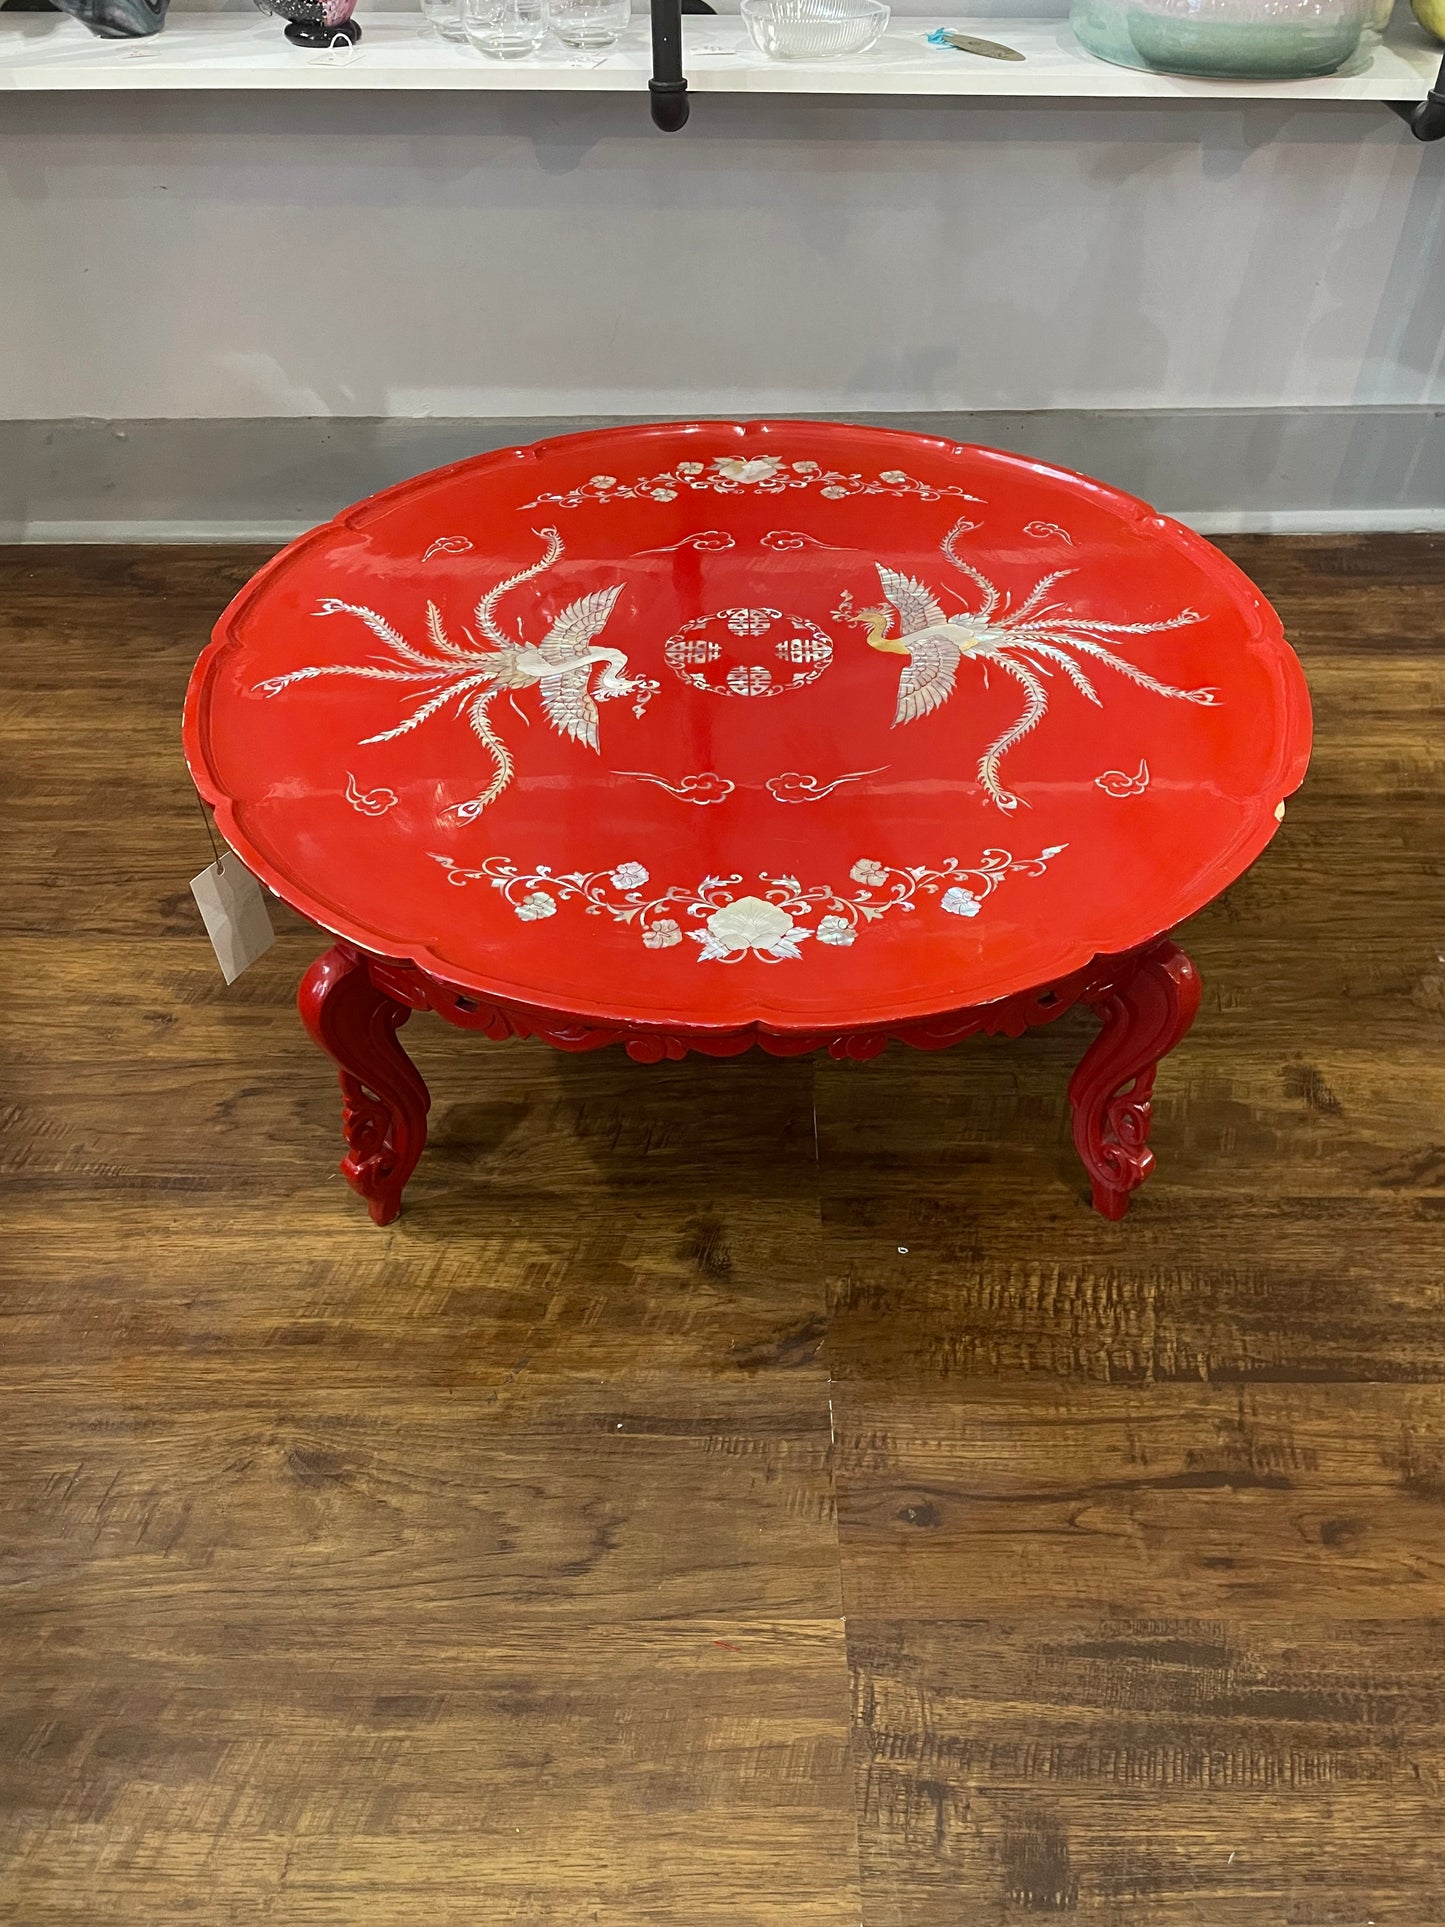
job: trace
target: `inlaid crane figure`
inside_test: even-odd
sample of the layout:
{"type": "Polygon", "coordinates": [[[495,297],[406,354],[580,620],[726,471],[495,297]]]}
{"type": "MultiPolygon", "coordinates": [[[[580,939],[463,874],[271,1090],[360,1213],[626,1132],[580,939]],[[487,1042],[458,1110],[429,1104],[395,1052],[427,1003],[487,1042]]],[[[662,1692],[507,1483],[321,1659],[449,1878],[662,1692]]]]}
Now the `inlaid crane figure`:
{"type": "Polygon", "coordinates": [[[547,718],[561,735],[599,750],[599,703],[631,694],[639,715],[658,685],[649,679],[627,677],[628,658],[621,650],[596,644],[619,597],[621,585],[593,591],[563,608],[538,644],[507,637],[497,625],[496,607],[505,595],[551,568],[564,551],[556,529],[538,530],[547,547],[540,561],[494,585],[477,603],[474,622],[491,646],[485,648],[468,629],[465,644],[452,641],[436,603],[426,604],[427,642],[419,646],[409,642],[377,611],[336,598],[322,599],[317,615],[352,615],[366,626],[400,666],[380,662],[313,664],[261,682],[256,689],[272,697],[294,684],[322,676],[343,676],[416,684],[417,706],[396,726],[362,740],[369,745],[393,741],[449,710],[462,714],[486,748],[493,763],[493,777],[482,793],[456,806],[456,815],[469,820],[493,803],[513,779],[515,761],[493,726],[487,711],[504,690],[515,707],[515,692],[537,686],[547,718]],[[593,672],[600,664],[603,672],[592,682],[593,672]]]}
{"type": "Polygon", "coordinates": [[[1203,619],[1194,609],[1155,622],[1117,623],[1071,613],[1064,604],[1047,600],[1052,587],[1074,571],[1060,570],[1044,576],[1014,610],[1008,607],[1008,597],[979,570],[956,553],[956,538],[974,524],[961,520],[940,543],[944,556],[979,588],[983,602],[977,611],[947,615],[936,594],[917,578],[876,563],[887,606],[855,611],[847,593],[835,615],[863,626],[871,647],[908,658],[900,676],[894,726],[915,722],[950,699],[961,663],[978,660],[986,680],[990,663],[1020,685],[1026,695],[1021,715],[982,752],[977,777],[989,800],[1008,813],[1023,800],[1002,785],[999,770],[1006,755],[1046,717],[1049,701],[1048,682],[1057,668],[1086,700],[1102,708],[1100,693],[1078,658],[1101,663],[1157,696],[1213,705],[1217,692],[1210,688],[1182,689],[1156,679],[1108,646],[1115,637],[1156,634],[1196,624],[1203,619]]]}

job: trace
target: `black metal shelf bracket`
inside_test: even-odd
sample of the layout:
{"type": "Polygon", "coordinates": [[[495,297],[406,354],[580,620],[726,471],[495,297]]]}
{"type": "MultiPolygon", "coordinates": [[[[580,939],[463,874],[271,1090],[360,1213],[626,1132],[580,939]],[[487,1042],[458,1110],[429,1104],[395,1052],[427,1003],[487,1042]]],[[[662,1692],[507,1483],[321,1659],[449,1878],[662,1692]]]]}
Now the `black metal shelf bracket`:
{"type": "Polygon", "coordinates": [[[1416,139],[1422,142],[1431,142],[1445,138],[1445,56],[1434,83],[1424,100],[1417,102],[1387,102],[1388,109],[1404,121],[1416,139]]]}
{"type": "Polygon", "coordinates": [[[688,118],[687,84],[682,67],[682,37],[680,0],[651,0],[651,21],[653,72],[649,84],[652,118],[658,128],[668,133],[681,130],[688,118]]]}
{"type": "Polygon", "coordinates": [[[706,0],[652,0],[651,17],[653,73],[649,83],[652,119],[658,128],[667,132],[679,131],[687,122],[689,114],[686,79],[683,71],[681,15],[686,14],[714,14],[715,10],[706,0]]]}

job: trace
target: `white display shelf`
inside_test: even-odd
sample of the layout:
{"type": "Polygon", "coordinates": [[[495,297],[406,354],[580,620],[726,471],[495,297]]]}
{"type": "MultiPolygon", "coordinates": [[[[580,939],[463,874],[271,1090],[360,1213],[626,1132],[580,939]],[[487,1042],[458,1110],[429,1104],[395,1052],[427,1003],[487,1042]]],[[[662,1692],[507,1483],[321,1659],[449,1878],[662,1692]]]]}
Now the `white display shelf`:
{"type": "MultiPolygon", "coordinates": [[[[1441,49],[1408,19],[1343,71],[1320,79],[1284,81],[1197,80],[1137,72],[1109,65],[1086,54],[1062,20],[1033,18],[965,20],[900,18],[874,49],[862,56],[814,64],[770,61],[754,50],[737,18],[689,16],[684,20],[686,76],[694,93],[1188,101],[1254,100],[1348,102],[1422,99],[1440,67],[1441,49]],[[1007,44],[1026,56],[1020,63],[991,60],[926,45],[926,33],[942,23],[1007,44]]],[[[173,15],[161,34],[140,42],[99,41],[68,16],[0,14],[0,91],[342,90],[644,91],[652,60],[645,16],[606,54],[572,55],[555,43],[522,60],[498,61],[434,37],[415,14],[376,14],[362,7],[363,39],[355,49],[316,53],[288,44],[279,22],[257,14],[173,15]]]]}

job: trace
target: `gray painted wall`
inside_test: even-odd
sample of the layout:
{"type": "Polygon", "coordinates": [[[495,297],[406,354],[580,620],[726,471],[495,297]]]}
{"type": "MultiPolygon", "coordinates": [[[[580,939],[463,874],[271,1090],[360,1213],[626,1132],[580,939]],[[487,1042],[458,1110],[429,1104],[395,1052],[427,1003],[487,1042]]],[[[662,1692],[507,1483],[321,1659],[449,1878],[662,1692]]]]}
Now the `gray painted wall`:
{"type": "Polygon", "coordinates": [[[663,139],[629,96],[7,96],[0,129],[0,528],[9,536],[285,533],[380,485],[450,456],[597,420],[798,414],[896,421],[1007,445],[1093,471],[1205,526],[1432,526],[1445,512],[1438,411],[1445,408],[1445,151],[1420,147],[1379,107],[1038,105],[700,98],[686,134],[663,139]]]}
{"type": "MultiPolygon", "coordinates": [[[[422,470],[489,449],[624,419],[616,417],[389,420],[292,418],[171,421],[0,423],[0,540],[283,539],[333,515],[342,506],[422,470]]],[[[1269,529],[1435,528],[1445,525],[1445,411],[1434,408],[1095,411],[851,414],[849,418],[997,445],[1099,476],[1206,530],[1269,529]]]]}

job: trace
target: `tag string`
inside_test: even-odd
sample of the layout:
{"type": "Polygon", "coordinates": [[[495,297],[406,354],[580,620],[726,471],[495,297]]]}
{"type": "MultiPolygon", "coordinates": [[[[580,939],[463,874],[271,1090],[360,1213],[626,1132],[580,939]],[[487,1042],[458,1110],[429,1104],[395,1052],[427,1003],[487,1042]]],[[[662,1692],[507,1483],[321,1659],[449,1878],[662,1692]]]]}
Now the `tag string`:
{"type": "Polygon", "coordinates": [[[215,864],[219,870],[221,860],[221,853],[217,846],[214,835],[210,816],[198,791],[195,791],[196,800],[212,851],[215,864]]]}

